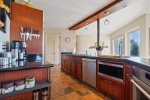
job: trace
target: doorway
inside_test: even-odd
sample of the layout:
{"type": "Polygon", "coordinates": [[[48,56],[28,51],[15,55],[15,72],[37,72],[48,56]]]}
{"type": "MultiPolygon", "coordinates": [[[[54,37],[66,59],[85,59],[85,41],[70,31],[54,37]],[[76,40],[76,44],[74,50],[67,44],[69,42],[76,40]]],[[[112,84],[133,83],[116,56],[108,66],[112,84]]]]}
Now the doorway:
{"type": "Polygon", "coordinates": [[[46,61],[47,61],[52,64],[59,65],[61,61],[60,62],[61,58],[61,52],[60,48],[61,50],[60,45],[60,39],[61,39],[59,35],[49,35],[47,36],[46,45],[46,61]]]}

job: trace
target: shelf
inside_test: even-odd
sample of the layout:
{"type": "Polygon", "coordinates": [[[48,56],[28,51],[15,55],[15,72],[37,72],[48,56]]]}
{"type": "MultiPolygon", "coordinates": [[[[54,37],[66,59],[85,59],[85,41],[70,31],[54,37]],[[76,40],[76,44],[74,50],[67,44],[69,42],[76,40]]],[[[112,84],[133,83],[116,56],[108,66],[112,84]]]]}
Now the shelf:
{"type": "Polygon", "coordinates": [[[26,88],[22,90],[18,91],[16,91],[9,93],[4,94],[0,94],[0,99],[3,98],[16,95],[19,94],[32,91],[41,89],[46,88],[51,86],[51,82],[44,80],[46,81],[41,81],[37,82],[35,87],[31,88],[26,88]]]}

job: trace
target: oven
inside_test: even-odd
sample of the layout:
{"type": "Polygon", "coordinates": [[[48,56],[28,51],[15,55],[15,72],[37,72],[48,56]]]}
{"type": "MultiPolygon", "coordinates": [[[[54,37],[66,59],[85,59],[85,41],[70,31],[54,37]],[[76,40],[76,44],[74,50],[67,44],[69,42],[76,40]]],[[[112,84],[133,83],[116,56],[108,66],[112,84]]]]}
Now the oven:
{"type": "Polygon", "coordinates": [[[101,75],[108,75],[108,76],[116,78],[120,80],[123,80],[123,64],[118,64],[110,62],[106,62],[100,61],[98,63],[98,74],[101,75]]]}
{"type": "Polygon", "coordinates": [[[133,96],[132,100],[150,100],[150,72],[147,71],[133,66],[132,69],[133,67],[133,75],[131,79],[130,80],[132,84],[132,96],[133,94],[132,98],[133,96]]]}

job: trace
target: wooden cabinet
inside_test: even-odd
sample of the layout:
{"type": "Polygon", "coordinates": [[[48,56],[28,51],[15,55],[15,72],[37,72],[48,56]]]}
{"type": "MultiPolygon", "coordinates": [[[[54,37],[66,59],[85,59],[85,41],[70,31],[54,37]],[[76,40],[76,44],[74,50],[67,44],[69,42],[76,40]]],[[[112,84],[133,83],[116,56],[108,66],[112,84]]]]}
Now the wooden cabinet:
{"type": "Polygon", "coordinates": [[[132,100],[132,86],[130,81],[130,77],[132,77],[132,69],[130,65],[127,65],[125,68],[125,91],[126,97],[125,95],[126,99],[127,100],[132,100]]]}
{"type": "Polygon", "coordinates": [[[70,74],[79,79],[82,80],[82,61],[80,57],[74,57],[62,55],[61,60],[62,61],[61,64],[61,70],[63,70],[63,71],[68,73],[69,74],[70,74]]]}
{"type": "Polygon", "coordinates": [[[81,80],[82,80],[82,62],[77,62],[76,65],[76,77],[81,80]]]}
{"type": "MultiPolygon", "coordinates": [[[[100,61],[102,62],[110,64],[112,66],[107,65],[109,66],[105,66],[106,67],[110,68],[111,67],[115,66],[115,65],[112,64],[120,64],[118,65],[123,65],[123,69],[121,70],[119,69],[110,69],[109,70],[109,73],[107,74],[103,74],[107,71],[106,70],[108,70],[107,68],[105,69],[104,68],[105,67],[100,65],[99,66],[97,61],[97,81],[96,87],[100,90],[114,98],[116,100],[125,100],[125,86],[124,77],[124,73],[126,65],[127,64],[119,62],[105,61],[100,61]],[[112,73],[114,73],[117,72],[119,72],[117,73],[121,75],[123,72],[123,79],[119,78],[113,76],[114,74],[112,73]],[[103,72],[101,73],[99,73],[99,69],[103,69],[103,72]],[[113,75],[111,77],[111,74],[113,74],[113,75]],[[114,72],[112,71],[116,71],[114,72]]],[[[116,66],[116,68],[117,68],[117,65],[116,66]]]]}
{"type": "Polygon", "coordinates": [[[61,70],[63,70],[63,72],[65,68],[64,67],[64,56],[61,56],[61,70]]]}
{"type": "Polygon", "coordinates": [[[110,78],[104,76],[98,75],[97,78],[97,88],[114,97],[115,99],[116,100],[125,100],[124,93],[124,86],[122,82],[118,82],[110,78]]]}

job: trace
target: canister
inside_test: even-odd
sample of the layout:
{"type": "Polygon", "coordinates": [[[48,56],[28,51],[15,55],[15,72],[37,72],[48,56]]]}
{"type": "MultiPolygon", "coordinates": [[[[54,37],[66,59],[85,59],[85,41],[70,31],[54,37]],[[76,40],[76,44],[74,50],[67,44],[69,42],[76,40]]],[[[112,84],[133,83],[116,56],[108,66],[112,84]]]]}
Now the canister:
{"type": "Polygon", "coordinates": [[[25,89],[25,81],[23,80],[18,80],[16,81],[15,82],[15,89],[16,91],[25,89]]]}
{"type": "Polygon", "coordinates": [[[14,87],[14,82],[8,82],[6,83],[2,83],[2,94],[13,92],[15,90],[14,87]]]}
{"type": "Polygon", "coordinates": [[[35,86],[35,77],[27,77],[25,81],[26,88],[31,88],[35,86]]]}

